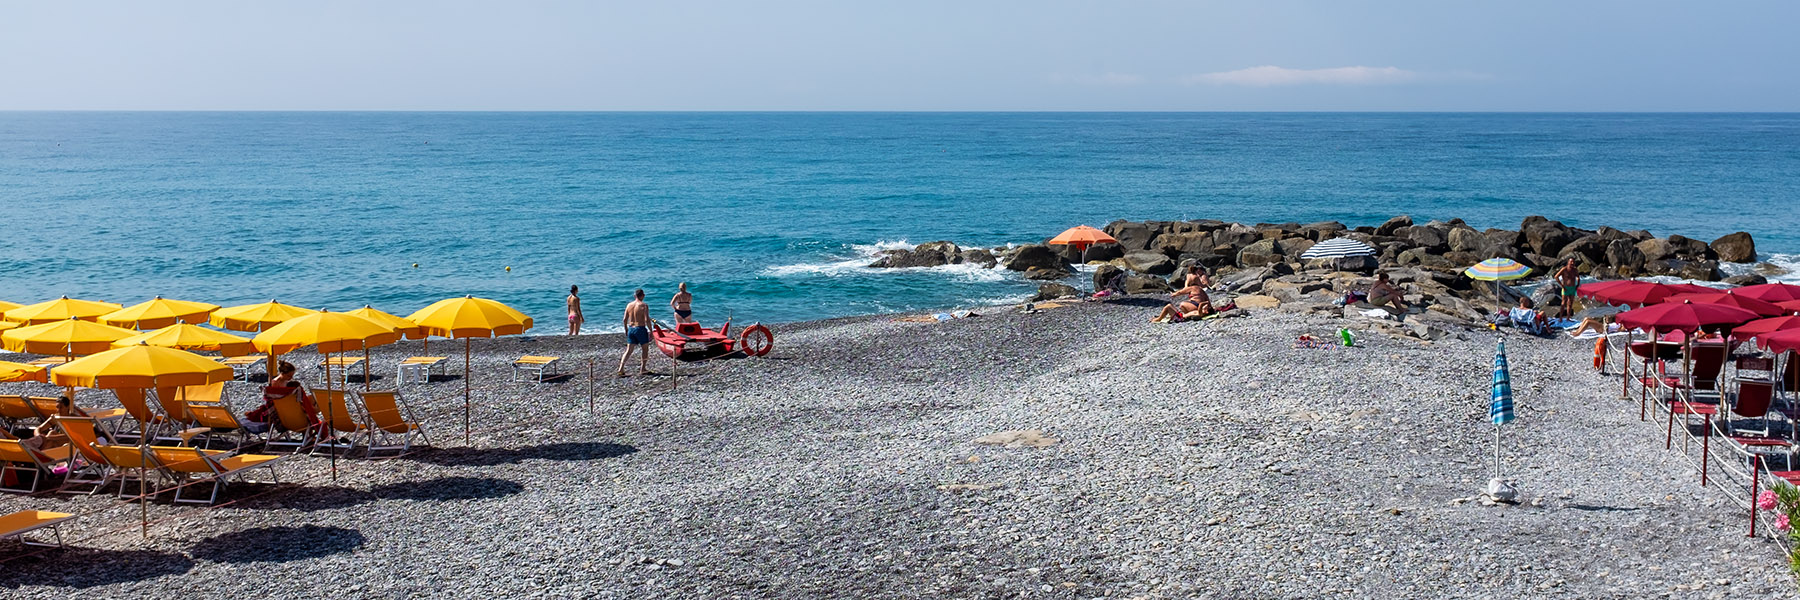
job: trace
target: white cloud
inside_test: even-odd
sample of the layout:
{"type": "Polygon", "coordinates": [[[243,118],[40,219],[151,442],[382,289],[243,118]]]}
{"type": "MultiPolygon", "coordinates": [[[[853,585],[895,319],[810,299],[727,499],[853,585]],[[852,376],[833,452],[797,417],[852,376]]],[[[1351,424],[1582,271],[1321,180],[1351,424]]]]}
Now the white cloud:
{"type": "Polygon", "coordinates": [[[1126,86],[1142,84],[1145,80],[1144,76],[1133,74],[1109,72],[1098,75],[1086,74],[1071,75],[1059,73],[1050,75],[1050,82],[1058,84],[1093,86],[1126,86]]]}
{"type": "Polygon", "coordinates": [[[1315,69],[1295,69],[1266,65],[1230,71],[1215,72],[1189,76],[1182,79],[1183,83],[1194,84],[1227,85],[1254,87],[1314,84],[1350,85],[1378,85],[1404,83],[1416,81],[1423,76],[1419,73],[1395,67],[1378,67],[1356,66],[1315,69]]]}

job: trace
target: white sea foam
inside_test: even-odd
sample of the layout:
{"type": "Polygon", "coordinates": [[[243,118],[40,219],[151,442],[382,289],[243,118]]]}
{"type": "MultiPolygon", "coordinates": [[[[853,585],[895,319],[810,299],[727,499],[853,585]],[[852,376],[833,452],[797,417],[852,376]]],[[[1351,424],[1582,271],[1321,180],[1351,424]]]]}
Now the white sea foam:
{"type": "Polygon", "coordinates": [[[892,241],[883,240],[870,244],[855,244],[847,246],[851,256],[825,262],[772,266],[764,269],[764,274],[779,277],[799,275],[831,276],[872,275],[925,272],[942,274],[973,282],[994,282],[1006,280],[1009,272],[1001,268],[985,268],[978,264],[968,263],[945,265],[934,267],[892,268],[869,268],[869,264],[875,261],[882,253],[893,250],[910,250],[916,246],[904,240],[892,241]]]}

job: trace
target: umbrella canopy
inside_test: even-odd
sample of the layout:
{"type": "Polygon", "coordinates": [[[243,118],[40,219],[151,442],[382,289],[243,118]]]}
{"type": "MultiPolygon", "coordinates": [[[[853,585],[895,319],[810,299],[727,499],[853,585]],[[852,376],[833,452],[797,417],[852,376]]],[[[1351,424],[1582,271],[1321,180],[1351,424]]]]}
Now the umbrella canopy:
{"type": "Polygon", "coordinates": [[[117,311],[122,305],[106,302],[72,299],[65,296],[58,299],[6,310],[4,316],[7,321],[29,325],[76,319],[91,321],[102,315],[117,311]]]}
{"type": "Polygon", "coordinates": [[[314,310],[284,304],[272,300],[265,303],[230,307],[217,309],[210,315],[209,322],[215,327],[237,331],[263,331],[290,319],[318,312],[314,310]]]}
{"type": "Polygon", "coordinates": [[[1501,425],[1514,420],[1513,401],[1508,364],[1504,346],[1504,340],[1500,340],[1497,346],[1497,351],[1493,365],[1492,399],[1490,405],[1490,418],[1495,425],[1501,425]]]}
{"type": "Polygon", "coordinates": [[[1117,243],[1116,239],[1100,230],[1086,225],[1079,225],[1065,231],[1048,241],[1052,245],[1073,245],[1079,250],[1084,250],[1092,244],[1105,243],[1117,243]]]}
{"type": "Polygon", "coordinates": [[[393,343],[401,337],[393,329],[365,318],[345,313],[317,312],[287,320],[258,334],[252,341],[257,349],[274,354],[284,354],[306,346],[316,346],[320,353],[344,352],[393,343]]]}
{"type": "Polygon", "coordinates": [[[1724,289],[1689,283],[1672,283],[1670,284],[1665,284],[1673,294],[1722,294],[1727,292],[1724,289]]]}
{"type": "Polygon", "coordinates": [[[100,316],[98,321],[111,325],[135,329],[157,329],[180,323],[204,323],[209,315],[220,307],[213,304],[167,299],[157,296],[150,300],[100,316]]]}
{"type": "Polygon", "coordinates": [[[1354,239],[1340,237],[1324,241],[1312,246],[1299,257],[1304,260],[1365,256],[1374,256],[1378,253],[1375,248],[1363,242],[1354,239]]]}
{"type": "Polygon", "coordinates": [[[0,331],[3,331],[16,328],[23,325],[16,323],[0,321],[0,331]]]}
{"type": "Polygon", "coordinates": [[[46,381],[46,371],[45,367],[13,362],[0,361],[0,382],[36,381],[41,382],[46,381]]]}
{"type": "Polygon", "coordinates": [[[413,313],[406,318],[423,328],[427,334],[441,337],[456,338],[489,337],[520,334],[533,326],[533,320],[519,311],[497,301],[469,296],[442,300],[413,313]]]}
{"type": "Polygon", "coordinates": [[[1678,294],[1670,296],[1664,299],[1663,303],[1673,303],[1690,302],[1698,304],[1717,304],[1736,307],[1751,311],[1765,317],[1781,315],[1785,312],[1783,308],[1771,303],[1727,292],[1725,293],[1693,294],[1678,294]]]}
{"type": "Polygon", "coordinates": [[[1608,304],[1639,307],[1657,303],[1672,295],[1679,293],[1666,284],[1632,280],[1623,280],[1601,284],[1589,284],[1587,296],[1608,304]]]}
{"type": "Polygon", "coordinates": [[[111,350],[69,362],[55,369],[51,376],[53,383],[60,386],[103,388],[108,389],[166,387],[207,384],[231,380],[234,376],[231,367],[183,350],[144,345],[111,350]]]}
{"type": "Polygon", "coordinates": [[[1800,329],[1781,331],[1757,338],[1759,346],[1776,354],[1791,351],[1800,351],[1800,329]]]}
{"type": "Polygon", "coordinates": [[[4,301],[0,301],[0,314],[13,309],[20,308],[22,305],[16,303],[4,301]]]}
{"type": "Polygon", "coordinates": [[[215,351],[226,357],[247,355],[254,351],[253,342],[249,339],[195,325],[182,323],[135,335],[112,342],[115,349],[140,345],[147,345],[193,351],[215,351]]]}
{"type": "Polygon", "coordinates": [[[1735,340],[1744,340],[1752,338],[1759,338],[1776,332],[1794,329],[1800,329],[1800,316],[1778,316],[1767,318],[1759,319],[1734,328],[1731,333],[1730,337],[1735,340]]]}
{"type": "Polygon", "coordinates": [[[1737,326],[1759,318],[1757,314],[1751,311],[1727,305],[1682,302],[1659,304],[1627,311],[1618,316],[1617,321],[1621,326],[1658,332],[1676,331],[1691,332],[1708,326],[1737,326]]]}
{"type": "Polygon", "coordinates": [[[1784,301],[1775,303],[1778,307],[1795,314],[1800,314],[1800,300],[1793,300],[1791,301],[1784,301]]]}
{"type": "Polygon", "coordinates": [[[1499,281],[1519,279],[1527,276],[1532,272],[1530,268],[1511,259],[1500,257],[1485,260],[1465,270],[1464,274],[1473,279],[1487,281],[1499,281]]]}
{"type": "Polygon", "coordinates": [[[112,348],[112,342],[139,333],[133,330],[70,318],[62,321],[26,326],[0,332],[0,345],[13,352],[53,355],[87,355],[106,351],[112,348]]]}
{"type": "Polygon", "coordinates": [[[426,337],[423,327],[407,319],[400,317],[375,309],[365,304],[365,307],[344,313],[365,318],[380,324],[387,326],[408,339],[418,339],[426,337]]]}
{"type": "Polygon", "coordinates": [[[1800,300],[1800,285],[1795,285],[1783,283],[1767,283],[1758,285],[1744,286],[1733,290],[1735,293],[1757,299],[1775,303],[1800,300]]]}

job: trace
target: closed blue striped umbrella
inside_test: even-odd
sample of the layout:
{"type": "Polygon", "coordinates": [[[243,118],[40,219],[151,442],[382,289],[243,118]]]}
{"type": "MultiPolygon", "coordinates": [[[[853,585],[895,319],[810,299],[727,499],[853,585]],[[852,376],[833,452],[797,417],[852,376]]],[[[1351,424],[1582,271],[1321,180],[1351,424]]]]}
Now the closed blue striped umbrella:
{"type": "Polygon", "coordinates": [[[1503,339],[1498,344],[1494,364],[1492,390],[1492,398],[1489,412],[1490,418],[1495,425],[1501,425],[1514,420],[1513,401],[1508,365],[1503,339]]]}

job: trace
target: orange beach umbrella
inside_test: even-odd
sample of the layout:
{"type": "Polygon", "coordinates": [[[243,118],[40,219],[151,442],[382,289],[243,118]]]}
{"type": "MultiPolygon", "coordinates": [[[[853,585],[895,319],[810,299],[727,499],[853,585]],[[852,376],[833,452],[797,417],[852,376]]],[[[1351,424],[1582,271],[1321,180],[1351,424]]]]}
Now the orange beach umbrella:
{"type": "Polygon", "coordinates": [[[349,311],[345,314],[355,315],[387,326],[399,333],[406,339],[418,339],[426,337],[423,327],[412,321],[365,305],[365,307],[349,311]]]}
{"type": "Polygon", "coordinates": [[[1063,232],[1050,240],[1047,244],[1056,245],[1073,245],[1078,250],[1084,250],[1090,245],[1102,243],[1117,243],[1116,239],[1100,230],[1086,225],[1078,225],[1063,232]]]}
{"type": "Polygon", "coordinates": [[[206,322],[209,315],[220,307],[214,304],[166,299],[159,295],[150,300],[100,316],[98,321],[114,326],[145,330],[158,329],[179,323],[193,324],[206,322]]]}
{"type": "Polygon", "coordinates": [[[58,299],[5,310],[4,320],[29,325],[61,321],[73,318],[92,322],[99,316],[119,310],[122,305],[106,302],[72,299],[65,296],[58,299]]]}

